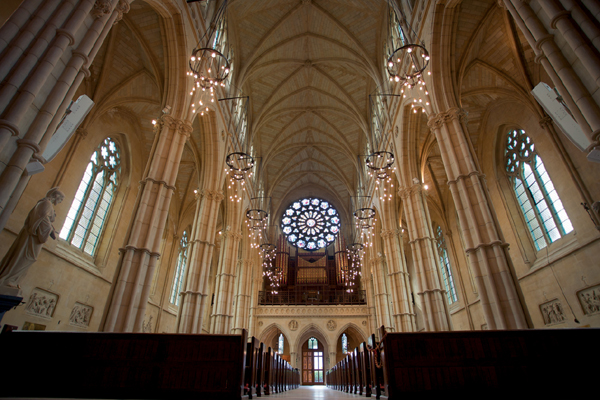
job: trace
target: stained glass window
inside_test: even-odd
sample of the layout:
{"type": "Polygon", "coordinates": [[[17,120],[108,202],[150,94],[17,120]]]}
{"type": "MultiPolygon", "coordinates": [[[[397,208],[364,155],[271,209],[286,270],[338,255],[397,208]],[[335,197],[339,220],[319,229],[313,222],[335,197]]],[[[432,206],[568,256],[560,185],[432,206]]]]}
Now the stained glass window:
{"type": "Polygon", "coordinates": [[[92,155],[74,198],[59,236],[74,246],[93,256],[94,254],[118,186],[121,168],[119,147],[113,139],[107,137],[98,147],[92,155]]]}
{"type": "Polygon", "coordinates": [[[344,332],[341,337],[342,350],[343,354],[347,354],[348,352],[348,339],[346,334],[344,332]]]}
{"type": "Polygon", "coordinates": [[[279,354],[283,354],[284,352],[284,338],[283,334],[281,334],[279,335],[278,344],[278,352],[279,354]]]}
{"type": "Polygon", "coordinates": [[[505,151],[505,167],[520,207],[522,211],[531,236],[537,250],[541,250],[551,243],[572,231],[573,227],[553,184],[546,170],[541,158],[536,152],[534,143],[524,130],[511,130],[507,136],[505,151]]]}
{"type": "Polygon", "coordinates": [[[451,304],[457,301],[457,296],[455,286],[449,261],[448,254],[442,230],[440,226],[437,226],[436,233],[436,237],[438,253],[440,260],[441,267],[442,277],[446,291],[448,303],[451,304]]]}
{"type": "Polygon", "coordinates": [[[184,231],[180,240],[179,252],[174,278],[173,285],[170,298],[170,302],[175,305],[178,305],[179,301],[179,293],[181,292],[187,263],[188,249],[189,240],[187,230],[184,231]]]}
{"type": "Polygon", "coordinates": [[[327,201],[316,198],[306,198],[292,203],[285,211],[282,217],[282,230],[291,244],[301,249],[306,250],[313,251],[324,248],[334,241],[340,230],[340,218],[336,209],[327,201]]]}
{"type": "Polygon", "coordinates": [[[318,349],[318,342],[316,338],[313,337],[308,340],[308,348],[311,349],[318,349]]]}

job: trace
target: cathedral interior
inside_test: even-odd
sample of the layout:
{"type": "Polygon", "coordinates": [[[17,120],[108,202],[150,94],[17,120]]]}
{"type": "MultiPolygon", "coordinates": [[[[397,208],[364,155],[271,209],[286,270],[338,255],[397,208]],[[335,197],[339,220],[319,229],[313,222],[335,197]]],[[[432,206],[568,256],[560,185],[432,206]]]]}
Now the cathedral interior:
{"type": "Polygon", "coordinates": [[[53,230],[30,267],[17,278],[22,304],[5,313],[1,324],[22,330],[212,334],[240,334],[243,329],[280,353],[292,366],[316,371],[303,377],[303,383],[323,383],[323,373],[382,326],[389,332],[460,331],[600,327],[600,89],[600,5],[594,0],[116,0],[4,0],[0,6],[0,253],[0,278],[10,272],[9,254],[37,204],[53,188],[59,187],[65,199],[54,205],[53,230]],[[550,106],[533,94],[538,89],[553,99],[550,106]],[[74,109],[88,100],[94,105],[82,113],[74,109]]]}

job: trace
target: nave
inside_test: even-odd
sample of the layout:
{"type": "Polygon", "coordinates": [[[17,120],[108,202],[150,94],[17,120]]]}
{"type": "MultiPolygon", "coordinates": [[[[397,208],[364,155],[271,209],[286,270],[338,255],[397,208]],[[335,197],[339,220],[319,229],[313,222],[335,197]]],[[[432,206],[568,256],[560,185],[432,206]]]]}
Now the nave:
{"type": "Polygon", "coordinates": [[[307,399],[330,400],[338,400],[364,397],[354,394],[350,394],[337,391],[323,386],[316,385],[314,386],[301,386],[297,389],[283,393],[271,395],[269,398],[276,399],[303,400],[307,399]]]}

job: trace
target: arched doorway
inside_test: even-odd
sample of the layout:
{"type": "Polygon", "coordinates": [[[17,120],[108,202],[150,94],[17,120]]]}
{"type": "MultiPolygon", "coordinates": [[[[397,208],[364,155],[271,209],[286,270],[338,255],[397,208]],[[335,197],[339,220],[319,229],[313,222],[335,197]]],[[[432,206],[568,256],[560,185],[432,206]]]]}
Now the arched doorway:
{"type": "Polygon", "coordinates": [[[302,345],[302,385],[324,385],[324,353],[323,344],[318,341],[315,337],[311,337],[302,345]]]}

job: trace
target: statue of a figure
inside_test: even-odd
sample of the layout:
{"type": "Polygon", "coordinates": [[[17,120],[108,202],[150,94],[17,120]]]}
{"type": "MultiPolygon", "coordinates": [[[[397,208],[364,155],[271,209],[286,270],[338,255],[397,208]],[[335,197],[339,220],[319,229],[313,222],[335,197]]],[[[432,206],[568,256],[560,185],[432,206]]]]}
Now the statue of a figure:
{"type": "Polygon", "coordinates": [[[13,288],[19,288],[18,282],[26,273],[29,268],[36,260],[44,244],[49,238],[56,239],[58,233],[54,228],[52,224],[55,220],[56,216],[53,206],[61,203],[64,199],[64,194],[57,188],[53,188],[47,192],[46,197],[38,201],[34,208],[30,211],[20,232],[0,264],[0,287],[5,286],[13,288]]]}

